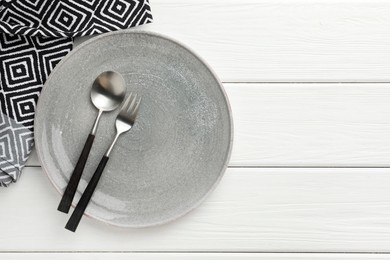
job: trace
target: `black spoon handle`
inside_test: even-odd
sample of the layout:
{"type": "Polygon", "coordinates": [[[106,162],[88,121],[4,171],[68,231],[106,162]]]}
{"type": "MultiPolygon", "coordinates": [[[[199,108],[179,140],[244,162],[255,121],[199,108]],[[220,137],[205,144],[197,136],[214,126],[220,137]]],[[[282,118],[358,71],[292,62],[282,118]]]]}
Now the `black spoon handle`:
{"type": "Polygon", "coordinates": [[[96,135],[90,134],[89,135],[83,149],[78,161],[69,181],[61,200],[57,209],[62,212],[67,213],[68,213],[72,203],[74,197],[81,177],[92,146],[95,136],[96,135]]]}
{"type": "Polygon", "coordinates": [[[85,210],[93,194],[101,176],[104,169],[109,158],[110,157],[104,156],[103,156],[95,172],[87,186],[78,203],[76,207],[66,225],[65,228],[71,231],[75,232],[85,210]]]}

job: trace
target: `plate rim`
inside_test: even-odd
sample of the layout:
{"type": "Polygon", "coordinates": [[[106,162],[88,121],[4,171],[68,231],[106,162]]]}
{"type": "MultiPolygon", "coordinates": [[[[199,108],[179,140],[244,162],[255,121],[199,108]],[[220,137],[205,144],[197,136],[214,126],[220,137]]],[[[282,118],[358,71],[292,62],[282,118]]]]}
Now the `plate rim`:
{"type": "MultiPolygon", "coordinates": [[[[183,212],[165,220],[143,225],[125,225],[105,220],[98,217],[85,211],[84,215],[99,222],[113,226],[123,228],[142,228],[158,226],[172,222],[186,215],[202,204],[216,188],[227,170],[230,160],[232,151],[234,135],[234,129],[231,105],[223,85],[221,81],[211,66],[207,62],[188,46],[169,36],[151,31],[147,31],[138,29],[128,29],[124,30],[116,31],[101,34],[85,41],[72,50],[64,57],[61,60],[53,70],[52,70],[43,86],[42,90],[39,96],[34,116],[34,138],[37,155],[40,165],[51,184],[61,197],[63,193],[50,176],[43,160],[41,152],[42,151],[41,142],[39,135],[35,133],[38,125],[37,115],[40,115],[39,111],[42,109],[40,104],[41,96],[44,95],[47,83],[51,81],[52,75],[56,72],[61,69],[62,65],[72,56],[76,54],[79,50],[90,44],[100,40],[103,38],[110,37],[117,34],[141,34],[161,38],[169,41],[183,48],[191,54],[203,64],[207,68],[218,83],[219,88],[225,101],[227,107],[229,118],[229,134],[230,134],[228,147],[223,166],[216,180],[208,191],[194,204],[183,212]]],[[[73,209],[77,205],[72,202],[73,209]]]]}

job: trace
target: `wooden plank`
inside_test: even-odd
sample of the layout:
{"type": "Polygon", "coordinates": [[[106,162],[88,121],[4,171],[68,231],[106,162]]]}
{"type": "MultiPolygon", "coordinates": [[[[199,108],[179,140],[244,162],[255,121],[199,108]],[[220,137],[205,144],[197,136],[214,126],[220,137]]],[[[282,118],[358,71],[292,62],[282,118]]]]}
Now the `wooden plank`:
{"type": "Polygon", "coordinates": [[[196,210],[174,222],[159,227],[139,229],[121,229],[102,224],[89,218],[84,218],[76,234],[65,230],[64,226],[69,216],[55,210],[60,198],[39,167],[27,167],[19,183],[3,190],[0,199],[1,210],[0,219],[2,226],[0,237],[0,251],[120,251],[154,251],[251,252],[390,252],[390,194],[389,190],[390,176],[390,169],[333,168],[325,169],[264,169],[248,168],[229,169],[218,187],[207,200],[196,210]]]}
{"type": "Polygon", "coordinates": [[[287,167],[291,166],[308,167],[374,167],[390,165],[390,84],[298,84],[294,85],[280,84],[252,84],[246,85],[237,84],[225,86],[231,101],[235,128],[234,144],[230,166],[276,166],[287,167]]]}
{"type": "MultiPolygon", "coordinates": [[[[390,166],[390,84],[330,84],[326,83],[322,84],[249,84],[242,83],[238,84],[224,84],[230,100],[234,119],[234,143],[230,166],[272,166],[283,167],[295,166],[304,167],[379,167],[390,166]]],[[[35,155],[30,160],[28,165],[40,165],[35,155]]]]}
{"type": "Polygon", "coordinates": [[[170,36],[188,45],[208,61],[224,82],[240,82],[253,81],[260,82],[299,82],[303,81],[314,82],[320,81],[327,82],[390,82],[390,2],[385,0],[298,0],[294,1],[286,0],[197,0],[155,0],[151,3],[155,20],[153,24],[141,28],[156,31],[170,36]]]}
{"type": "Polygon", "coordinates": [[[96,260],[104,260],[108,259],[113,260],[126,260],[130,259],[135,260],[153,260],[157,259],[162,260],[196,260],[200,259],[207,260],[222,260],[229,259],[227,260],[240,259],[257,259],[261,260],[265,259],[276,260],[309,260],[307,259],[316,260],[333,260],[337,259],[348,260],[356,260],[360,259],[371,260],[388,260],[390,255],[382,254],[314,254],[286,253],[282,254],[268,253],[31,253],[27,255],[24,253],[7,253],[5,254],[0,254],[0,258],[10,260],[25,260],[27,256],[31,260],[70,260],[68,259],[77,260],[93,259],[96,260]]]}

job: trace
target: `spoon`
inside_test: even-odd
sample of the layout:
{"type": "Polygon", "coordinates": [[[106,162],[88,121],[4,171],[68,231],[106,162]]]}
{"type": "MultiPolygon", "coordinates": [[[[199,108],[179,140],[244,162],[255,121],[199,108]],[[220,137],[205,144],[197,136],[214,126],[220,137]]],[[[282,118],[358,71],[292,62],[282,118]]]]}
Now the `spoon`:
{"type": "Polygon", "coordinates": [[[78,185],[94,140],[100,118],[103,112],[115,110],[122,102],[125,96],[125,85],[123,77],[119,73],[112,71],[105,71],[98,76],[92,84],[91,95],[91,100],[93,104],[99,111],[87,140],[66,188],[60,203],[57,209],[62,212],[68,213],[78,185]]]}

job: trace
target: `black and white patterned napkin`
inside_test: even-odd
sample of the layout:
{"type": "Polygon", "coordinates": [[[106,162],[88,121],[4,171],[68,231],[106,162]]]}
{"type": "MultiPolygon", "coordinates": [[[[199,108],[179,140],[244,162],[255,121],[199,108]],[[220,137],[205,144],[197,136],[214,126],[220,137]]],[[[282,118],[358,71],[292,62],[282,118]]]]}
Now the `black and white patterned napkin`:
{"type": "Polygon", "coordinates": [[[73,42],[73,37],[96,34],[133,27],[151,22],[152,17],[148,0],[0,0],[0,154],[0,186],[5,186],[17,181],[33,146],[33,124],[35,107],[43,84],[54,67],[66,54],[72,50],[73,42]]]}

